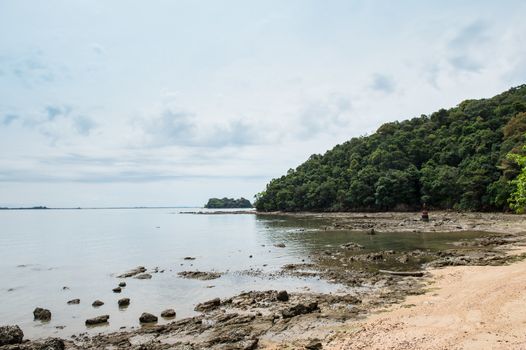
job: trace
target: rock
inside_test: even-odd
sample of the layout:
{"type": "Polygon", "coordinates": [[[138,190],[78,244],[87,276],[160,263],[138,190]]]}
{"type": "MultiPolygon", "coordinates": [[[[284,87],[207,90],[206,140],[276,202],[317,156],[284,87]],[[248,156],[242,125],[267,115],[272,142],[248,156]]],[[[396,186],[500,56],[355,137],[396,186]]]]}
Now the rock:
{"type": "Polygon", "coordinates": [[[289,296],[286,290],[282,290],[277,293],[276,299],[279,301],[285,302],[289,300],[289,296]]]}
{"type": "Polygon", "coordinates": [[[121,298],[123,299],[119,299],[118,302],[119,307],[125,307],[129,305],[130,303],[130,299],[128,298],[121,298]]]}
{"type": "Polygon", "coordinates": [[[282,313],[283,318],[289,318],[300,315],[310,313],[319,309],[317,304],[316,302],[312,302],[311,304],[305,305],[300,303],[290,308],[283,310],[282,313]]]}
{"type": "Polygon", "coordinates": [[[126,282],[120,282],[118,286],[121,287],[126,287],[127,283],[126,285],[126,282]]]}
{"type": "Polygon", "coordinates": [[[117,288],[113,288],[112,291],[115,293],[121,293],[122,290],[121,287],[115,287],[117,288]]]}
{"type": "Polygon", "coordinates": [[[280,248],[284,248],[287,246],[283,243],[277,243],[279,244],[274,244],[274,247],[280,248]]]}
{"type": "Polygon", "coordinates": [[[166,309],[161,313],[161,317],[166,318],[172,318],[176,316],[176,313],[174,309],[166,309]]]}
{"type": "Polygon", "coordinates": [[[143,274],[136,275],[134,278],[143,280],[146,279],[151,279],[152,277],[152,275],[147,273],[141,273],[143,274]]]}
{"type": "Polygon", "coordinates": [[[183,258],[185,259],[183,260],[194,260],[197,258],[188,256],[183,258]]]}
{"type": "Polygon", "coordinates": [[[216,279],[220,277],[221,277],[221,273],[216,272],[212,272],[192,271],[183,271],[178,273],[178,275],[182,277],[191,279],[208,280],[216,279]]]}
{"type": "Polygon", "coordinates": [[[158,320],[157,316],[154,315],[149,313],[143,312],[139,319],[139,321],[142,323],[150,323],[157,322],[158,320]]]}
{"type": "Polygon", "coordinates": [[[312,350],[321,350],[322,348],[322,343],[318,340],[317,339],[310,341],[305,347],[305,349],[312,350]]]}
{"type": "Polygon", "coordinates": [[[135,276],[141,273],[142,273],[146,272],[146,268],[142,266],[138,266],[138,267],[122,274],[116,277],[121,278],[126,278],[135,276]]]}
{"type": "Polygon", "coordinates": [[[375,235],[376,233],[375,229],[373,228],[371,228],[368,232],[367,234],[371,235],[375,235]]]}
{"type": "Polygon", "coordinates": [[[97,300],[93,302],[92,305],[94,307],[99,307],[105,304],[103,303],[105,302],[99,301],[101,300],[97,300]]]}
{"type": "Polygon", "coordinates": [[[5,345],[19,344],[22,343],[22,342],[24,335],[21,329],[16,325],[12,326],[1,326],[0,329],[0,346],[5,345]]]}
{"type": "Polygon", "coordinates": [[[347,249],[351,250],[354,249],[361,249],[365,248],[361,245],[353,242],[349,242],[349,243],[342,244],[341,247],[347,249]]]}
{"type": "Polygon", "coordinates": [[[74,304],[78,304],[80,303],[80,299],[74,299],[70,300],[66,303],[71,305],[74,304]]]}
{"type": "Polygon", "coordinates": [[[86,325],[96,325],[100,324],[107,323],[110,317],[109,315],[101,315],[103,316],[94,317],[96,318],[87,319],[85,322],[86,325]]]}
{"type": "Polygon", "coordinates": [[[34,319],[36,320],[45,321],[49,321],[51,318],[51,312],[47,309],[45,309],[38,307],[33,311],[34,319]]]}
{"type": "Polygon", "coordinates": [[[221,302],[219,298],[217,298],[201,303],[199,303],[194,309],[195,311],[202,312],[209,311],[214,309],[220,306],[221,302]]]}
{"type": "Polygon", "coordinates": [[[58,338],[52,338],[44,341],[37,349],[40,350],[63,350],[65,349],[65,345],[63,340],[58,338]]]}

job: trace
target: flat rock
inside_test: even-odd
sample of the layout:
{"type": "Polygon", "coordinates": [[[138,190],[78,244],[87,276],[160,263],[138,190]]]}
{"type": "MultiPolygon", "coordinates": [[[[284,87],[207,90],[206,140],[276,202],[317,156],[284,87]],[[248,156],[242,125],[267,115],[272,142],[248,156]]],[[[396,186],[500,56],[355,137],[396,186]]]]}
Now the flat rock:
{"type": "Polygon", "coordinates": [[[51,312],[47,309],[46,309],[38,307],[33,311],[34,319],[36,320],[45,321],[49,321],[51,318],[51,312]]]}
{"type": "Polygon", "coordinates": [[[1,326],[0,329],[0,346],[5,345],[19,344],[22,343],[22,342],[24,335],[21,329],[16,325],[12,325],[14,326],[1,326]]]}
{"type": "Polygon", "coordinates": [[[135,276],[141,273],[147,272],[145,271],[147,270],[146,268],[142,266],[139,266],[122,274],[117,276],[119,278],[126,278],[135,276]]]}
{"type": "Polygon", "coordinates": [[[275,246],[273,247],[284,248],[287,246],[283,243],[278,243],[273,245],[275,246]]]}
{"type": "Polygon", "coordinates": [[[65,348],[65,344],[63,340],[59,338],[51,338],[46,340],[35,349],[42,350],[64,350],[65,348]]]}
{"type": "Polygon", "coordinates": [[[139,321],[142,323],[150,323],[157,322],[158,320],[157,316],[154,315],[149,313],[143,312],[139,319],[139,321]]]}
{"type": "Polygon", "coordinates": [[[151,279],[152,277],[152,275],[147,273],[141,273],[143,274],[139,274],[134,277],[134,278],[143,280],[146,279],[151,279]]]}
{"type": "Polygon", "coordinates": [[[126,285],[126,282],[122,281],[124,282],[120,282],[118,286],[121,287],[126,287],[127,283],[126,285]]]}
{"type": "Polygon", "coordinates": [[[86,325],[96,325],[100,324],[107,323],[110,317],[109,315],[102,315],[94,318],[88,319],[85,322],[86,325]]]}
{"type": "Polygon", "coordinates": [[[209,280],[216,279],[220,277],[221,277],[221,273],[215,272],[194,271],[183,271],[178,273],[178,275],[184,278],[194,279],[205,280],[209,280]]]}
{"type": "Polygon", "coordinates": [[[216,298],[202,303],[197,304],[197,305],[194,309],[195,311],[202,312],[209,311],[214,309],[220,306],[221,303],[220,298],[216,298]]]}
{"type": "Polygon", "coordinates": [[[115,293],[121,293],[122,290],[121,287],[115,287],[117,288],[113,288],[112,291],[115,293]]]}
{"type": "Polygon", "coordinates": [[[80,303],[80,299],[74,299],[70,300],[66,303],[71,305],[74,304],[78,304],[80,303]]]}
{"type": "Polygon", "coordinates": [[[311,313],[317,310],[319,310],[318,305],[315,301],[307,305],[305,305],[300,303],[290,308],[283,310],[282,313],[283,318],[289,318],[300,315],[311,313]]]}

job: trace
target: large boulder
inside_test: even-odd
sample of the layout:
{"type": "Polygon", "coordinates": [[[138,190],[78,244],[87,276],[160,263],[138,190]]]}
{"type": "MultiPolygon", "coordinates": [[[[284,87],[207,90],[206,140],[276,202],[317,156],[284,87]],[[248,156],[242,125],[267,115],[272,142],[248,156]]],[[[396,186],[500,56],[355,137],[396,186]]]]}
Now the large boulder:
{"type": "Polygon", "coordinates": [[[12,326],[1,326],[0,329],[0,346],[5,345],[18,344],[22,343],[23,337],[24,335],[21,329],[16,325],[12,326]]]}
{"type": "Polygon", "coordinates": [[[33,311],[34,319],[36,320],[45,321],[49,321],[51,318],[51,312],[47,309],[46,309],[38,307],[33,311]]]}
{"type": "Polygon", "coordinates": [[[139,321],[142,323],[153,323],[158,321],[158,320],[157,316],[154,315],[149,313],[143,312],[139,319],[139,321]]]}
{"type": "Polygon", "coordinates": [[[109,315],[101,315],[103,316],[94,317],[96,318],[87,319],[85,322],[86,325],[95,325],[102,324],[108,322],[108,321],[110,317],[109,315]]]}

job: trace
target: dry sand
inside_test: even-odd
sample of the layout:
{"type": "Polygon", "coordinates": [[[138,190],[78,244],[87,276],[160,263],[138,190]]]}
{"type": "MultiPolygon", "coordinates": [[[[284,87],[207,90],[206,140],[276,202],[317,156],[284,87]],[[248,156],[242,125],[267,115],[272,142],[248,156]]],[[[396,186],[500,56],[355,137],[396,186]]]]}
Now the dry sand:
{"type": "Polygon", "coordinates": [[[338,350],[349,349],[526,349],[526,260],[507,266],[474,266],[450,267],[431,271],[432,281],[429,292],[423,295],[408,297],[404,303],[396,306],[386,312],[373,315],[363,322],[358,322],[338,334],[324,349],[338,350]]]}

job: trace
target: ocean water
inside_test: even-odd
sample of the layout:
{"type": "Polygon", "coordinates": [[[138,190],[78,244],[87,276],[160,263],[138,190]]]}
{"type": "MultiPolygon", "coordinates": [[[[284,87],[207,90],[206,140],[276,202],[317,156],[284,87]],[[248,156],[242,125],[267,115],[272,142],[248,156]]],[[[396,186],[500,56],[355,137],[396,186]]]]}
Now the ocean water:
{"type": "MultiPolygon", "coordinates": [[[[176,309],[178,319],[196,314],[193,310],[197,303],[216,297],[232,296],[242,291],[276,289],[333,293],[345,291],[343,286],[329,283],[315,278],[294,278],[290,277],[268,278],[245,272],[253,268],[270,273],[279,271],[284,264],[308,262],[310,254],[315,250],[326,249],[351,241],[362,244],[370,251],[384,249],[407,250],[418,248],[425,249],[440,249],[458,238],[459,234],[382,234],[371,236],[361,233],[320,231],[323,221],[302,218],[264,217],[253,215],[192,215],[179,212],[196,209],[162,209],[33,210],[0,210],[0,319],[2,324],[19,324],[27,338],[54,336],[66,337],[83,332],[96,333],[140,326],[138,319],[142,311],[159,315],[163,309],[172,308],[176,309]],[[165,273],[153,273],[150,280],[125,279],[127,285],[120,294],[111,291],[122,280],[115,276],[139,265],[145,266],[149,270],[157,268],[165,273]],[[186,270],[215,271],[224,273],[221,278],[207,281],[180,278],[176,273],[186,270]],[[86,329],[84,319],[104,314],[110,315],[109,325],[86,329]],[[52,310],[51,322],[33,321],[34,307],[42,307],[52,310]],[[118,309],[117,300],[124,297],[132,299],[127,309],[118,309]],[[98,309],[90,306],[96,298],[106,303],[98,309]],[[67,301],[76,298],[81,300],[79,305],[67,305],[67,301]],[[286,248],[273,247],[278,243],[286,243],[286,248]],[[187,256],[196,257],[193,261],[183,260],[187,256]]],[[[159,317],[159,323],[169,322],[159,317]]]]}

